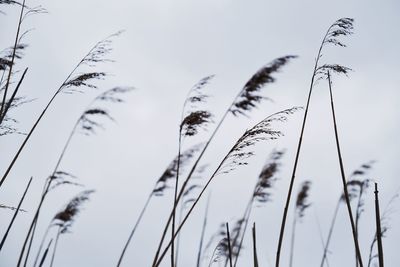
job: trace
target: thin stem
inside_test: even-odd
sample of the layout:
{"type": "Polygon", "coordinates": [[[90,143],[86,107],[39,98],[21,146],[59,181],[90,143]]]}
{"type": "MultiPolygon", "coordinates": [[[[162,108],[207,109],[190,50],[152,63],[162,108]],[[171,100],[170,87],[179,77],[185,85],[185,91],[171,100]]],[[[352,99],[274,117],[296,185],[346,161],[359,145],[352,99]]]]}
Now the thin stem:
{"type": "Polygon", "coordinates": [[[253,257],[254,267],[258,267],[259,266],[258,263],[257,251],[256,240],[256,226],[254,221],[252,229],[253,249],[253,257]]]}
{"type": "Polygon", "coordinates": [[[50,230],[52,225],[50,224],[47,228],[44,235],[43,234],[42,240],[39,247],[36,257],[34,262],[33,267],[35,267],[39,258],[41,251],[45,242],[47,236],[50,230]]]}
{"type": "Polygon", "coordinates": [[[331,101],[331,107],[334,127],[336,143],[337,150],[340,167],[342,182],[343,183],[344,195],[346,203],[350,221],[351,224],[354,243],[360,267],[363,267],[363,264],[357,236],[356,231],[355,225],[352,213],[350,201],[347,186],[343,163],[340,147],[338,133],[335,113],[334,106],[332,90],[331,82],[330,78],[330,74],[328,71],[328,79],[329,89],[331,101]]]}
{"type": "Polygon", "coordinates": [[[0,246],[0,251],[1,251],[9,233],[18,214],[20,210],[20,208],[23,202],[27,192],[29,188],[33,178],[31,177],[29,180],[27,185],[23,194],[15,211],[10,223],[2,239],[0,246]]]}
{"type": "Polygon", "coordinates": [[[227,222],[226,225],[227,239],[228,251],[228,255],[230,267],[233,267],[232,260],[232,250],[230,238],[229,226],[227,222]]]}
{"type": "Polygon", "coordinates": [[[330,242],[335,224],[338,213],[339,208],[341,203],[341,199],[339,199],[336,206],[333,217],[331,221],[330,227],[328,235],[326,242],[324,246],[324,250],[322,259],[320,267],[323,267],[325,262],[326,260],[327,262],[327,255],[330,242]]]}
{"type": "Polygon", "coordinates": [[[309,90],[306,107],[302,124],[301,131],[298,143],[294,164],[291,178],[286,200],[284,211],[282,218],[278,243],[277,249],[275,267],[279,267],[281,251],[283,240],[286,223],[287,215],[291,198],[294,183],[295,179],[300,152],[307,118],[309,107],[311,97],[317,70],[319,61],[321,56],[322,49],[328,34],[332,26],[330,26],[327,31],[323,39],[319,48],[317,56],[315,62],[314,69],[310,84],[309,90]]]}
{"type": "MultiPolygon", "coordinates": [[[[174,236],[175,229],[175,225],[177,201],[177,196],[179,181],[180,161],[181,155],[182,135],[182,127],[180,127],[179,130],[178,154],[178,158],[176,175],[174,193],[173,205],[172,214],[172,221],[171,234],[171,238],[175,237],[174,236]]],[[[174,243],[176,242],[172,242],[171,251],[171,267],[176,267],[175,264],[175,248],[174,243]]]]}
{"type": "Polygon", "coordinates": [[[200,267],[201,257],[203,246],[203,244],[205,233],[207,223],[209,206],[211,196],[211,192],[208,197],[207,203],[205,211],[203,223],[202,228],[200,242],[197,257],[197,267],[200,267]]]}
{"type": "Polygon", "coordinates": [[[291,241],[290,259],[289,263],[289,267],[292,267],[293,265],[294,248],[295,238],[295,234],[297,218],[296,213],[293,220],[292,230],[291,241]]]}
{"type": "Polygon", "coordinates": [[[376,227],[377,239],[378,251],[379,267],[384,267],[384,256],[383,251],[382,238],[381,223],[379,206],[378,189],[377,183],[375,183],[375,203],[376,223],[376,227]]]}
{"type": "MultiPolygon", "coordinates": [[[[181,233],[179,233],[177,237],[176,245],[175,256],[175,267],[177,267],[178,263],[179,256],[180,240],[181,233]]],[[[178,223],[180,224],[182,219],[183,213],[185,206],[185,205],[186,204],[182,203],[180,208],[179,213],[178,223]]]]}
{"type": "Polygon", "coordinates": [[[242,217],[244,221],[243,231],[239,231],[237,235],[236,235],[234,239],[233,244],[235,244],[237,243],[237,239],[241,234],[240,240],[236,254],[234,263],[234,267],[236,267],[237,263],[240,253],[244,239],[245,234],[249,220],[251,213],[254,199],[253,195],[254,195],[254,191],[253,194],[246,208],[243,217],[242,217]]]}
{"type": "Polygon", "coordinates": [[[42,257],[40,262],[39,267],[42,267],[48,254],[49,249],[51,244],[53,240],[52,238],[49,242],[47,247],[42,257]]]}
{"type": "Polygon", "coordinates": [[[54,247],[52,256],[51,260],[50,267],[52,267],[54,262],[56,252],[59,238],[61,233],[61,227],[59,227],[56,238],[54,247]]]}
{"type": "Polygon", "coordinates": [[[118,261],[117,266],[118,267],[121,265],[122,261],[123,258],[131,240],[137,228],[150,201],[153,195],[153,193],[151,193],[148,197],[143,208],[142,209],[136,222],[132,230],[124,247],[118,261]]]}

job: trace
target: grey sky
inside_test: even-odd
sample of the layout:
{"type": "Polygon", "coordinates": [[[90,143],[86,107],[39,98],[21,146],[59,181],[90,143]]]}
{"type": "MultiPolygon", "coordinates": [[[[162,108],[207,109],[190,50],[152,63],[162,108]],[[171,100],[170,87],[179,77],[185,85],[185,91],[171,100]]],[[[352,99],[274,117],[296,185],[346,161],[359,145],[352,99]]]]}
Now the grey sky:
{"type": "MultiPolygon", "coordinates": [[[[43,5],[50,13],[31,17],[26,21],[25,29],[36,28],[24,40],[30,45],[18,68],[30,67],[21,93],[36,100],[20,108],[16,113],[21,131],[28,129],[44,105],[75,65],[94,43],[112,33],[124,28],[124,34],[114,40],[112,57],[117,62],[99,67],[113,74],[98,85],[102,91],[116,85],[129,85],[138,89],[128,95],[125,104],[109,108],[118,123],[107,123],[106,129],[91,137],[76,135],[61,168],[78,176],[80,182],[97,191],[78,218],[70,234],[62,236],[55,264],[59,267],[82,266],[114,266],[130,230],[153,185],[177,152],[178,127],[182,105],[187,92],[199,79],[211,74],[217,75],[207,89],[213,96],[209,104],[217,120],[243,85],[260,67],[278,57],[291,54],[299,56],[277,75],[277,82],[265,88],[265,95],[273,99],[252,112],[251,119],[229,117],[204,158],[211,171],[234,142],[244,131],[269,114],[288,107],[305,105],[312,70],[318,47],[327,28],[339,17],[355,18],[355,35],[345,39],[348,48],[327,48],[324,57],[325,62],[343,64],[355,70],[348,77],[334,77],[334,89],[339,129],[346,171],[351,172],[365,162],[377,160],[370,176],[379,180],[382,209],[399,187],[399,114],[400,95],[399,90],[400,2],[394,1],[310,1],[184,1],[180,0],[138,1],[47,1],[27,0],[30,6],[43,5]]],[[[326,83],[321,82],[314,92],[295,187],[306,179],[312,179],[311,197],[312,205],[298,229],[294,266],[317,266],[321,260],[322,248],[316,220],[317,216],[325,238],[341,187],[326,83]]],[[[281,217],[302,117],[300,113],[293,116],[283,128],[285,136],[278,141],[261,144],[256,147],[257,156],[251,159],[249,165],[227,175],[218,176],[212,185],[212,201],[206,237],[207,241],[223,221],[231,222],[242,214],[258,175],[271,149],[286,147],[287,151],[271,204],[255,209],[251,220],[257,222],[260,266],[271,266],[274,261],[281,217]]],[[[73,124],[85,107],[98,92],[89,89],[86,94],[61,95],[41,123],[1,191],[0,203],[16,205],[28,178],[33,175],[34,183],[24,205],[28,213],[20,215],[0,258],[0,266],[14,266],[25,234],[45,178],[51,171],[73,124]]],[[[123,266],[150,266],[162,227],[172,203],[172,189],[164,197],[154,200],[127,253],[123,266]]],[[[347,266],[353,264],[354,254],[347,215],[342,208],[331,247],[330,266],[347,266]]],[[[180,266],[194,266],[205,203],[205,197],[182,232],[180,266]]],[[[80,188],[65,187],[50,195],[40,219],[37,237],[41,237],[50,219],[80,188]]],[[[374,233],[373,195],[370,189],[361,223],[360,240],[364,261],[368,256],[369,245],[374,233]]],[[[392,227],[384,241],[386,266],[395,266],[400,260],[396,246],[400,236],[400,215],[394,212],[390,223],[392,227]]],[[[0,48],[12,45],[18,11],[15,7],[5,9],[7,15],[0,15],[0,48]]],[[[0,138],[0,169],[4,170],[21,141],[21,136],[14,135],[0,138]]],[[[244,253],[238,265],[250,267],[251,257],[250,231],[247,233],[244,253]]],[[[287,227],[283,250],[282,267],[288,263],[290,231],[287,227]]],[[[2,234],[12,213],[1,209],[2,234]]],[[[291,209],[288,220],[290,224],[293,213],[291,209]]]]}

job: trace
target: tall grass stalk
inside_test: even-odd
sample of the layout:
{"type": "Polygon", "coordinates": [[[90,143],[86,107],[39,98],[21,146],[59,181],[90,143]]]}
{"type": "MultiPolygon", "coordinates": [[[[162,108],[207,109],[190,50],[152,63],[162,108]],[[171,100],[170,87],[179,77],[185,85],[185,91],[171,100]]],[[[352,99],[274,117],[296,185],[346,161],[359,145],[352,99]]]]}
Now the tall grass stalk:
{"type": "Polygon", "coordinates": [[[258,263],[257,251],[256,238],[256,225],[254,221],[252,229],[253,250],[253,261],[254,267],[258,267],[259,266],[258,263]]]}
{"type": "Polygon", "coordinates": [[[207,226],[208,214],[209,207],[211,196],[211,192],[208,197],[208,198],[205,211],[202,227],[200,240],[199,247],[197,255],[197,258],[196,267],[200,267],[201,260],[202,256],[203,245],[205,233],[206,227],[207,226]]]}
{"type": "Polygon", "coordinates": [[[232,249],[230,236],[229,225],[230,224],[226,223],[226,228],[227,238],[228,250],[229,266],[232,267],[233,267],[232,260],[232,249]]]}
{"type": "Polygon", "coordinates": [[[39,267],[42,267],[47,257],[50,247],[52,243],[53,239],[52,238],[49,242],[47,247],[43,255],[39,264],[39,267]]]}
{"type": "Polygon", "coordinates": [[[376,225],[376,231],[377,241],[378,251],[379,267],[384,267],[384,258],[382,241],[382,237],[381,222],[379,206],[378,190],[378,186],[376,182],[375,184],[375,205],[376,225]]]}
{"type": "Polygon", "coordinates": [[[353,217],[347,185],[344,168],[343,163],[340,146],[337,127],[333,96],[332,91],[332,86],[329,69],[327,74],[331,104],[331,108],[334,128],[336,144],[339,162],[344,194],[346,204],[351,225],[354,243],[355,248],[359,264],[360,267],[363,267],[363,264],[360,250],[357,235],[356,229],[353,217]]]}
{"type": "Polygon", "coordinates": [[[279,267],[280,263],[281,250],[282,246],[287,216],[297,169],[298,162],[300,154],[305,127],[312,93],[315,83],[320,77],[319,76],[322,69],[323,71],[325,65],[320,66],[319,64],[322,56],[322,51],[326,44],[331,44],[339,46],[346,46],[340,42],[337,37],[341,36],[345,36],[351,34],[353,28],[352,24],[354,19],[347,18],[343,18],[338,20],[329,27],[323,38],[319,48],[315,62],[310,84],[309,89],[307,100],[298,143],[295,158],[291,177],[282,219],[279,236],[276,255],[275,267],[279,267]]]}
{"type": "Polygon", "coordinates": [[[29,188],[33,178],[32,176],[29,180],[24,192],[22,196],[16,209],[8,227],[4,235],[0,244],[0,252],[3,247],[7,238],[8,235],[18,214],[20,210],[20,208],[23,202],[27,192],[29,188]]]}

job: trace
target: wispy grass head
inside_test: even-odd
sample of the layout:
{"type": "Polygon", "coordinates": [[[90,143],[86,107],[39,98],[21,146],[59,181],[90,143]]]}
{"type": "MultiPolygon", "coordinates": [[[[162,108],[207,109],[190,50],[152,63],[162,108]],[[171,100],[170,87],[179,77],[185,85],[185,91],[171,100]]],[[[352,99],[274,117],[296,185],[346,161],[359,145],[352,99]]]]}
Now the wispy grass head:
{"type": "Polygon", "coordinates": [[[182,137],[190,137],[196,135],[200,129],[206,130],[206,126],[211,122],[212,115],[210,112],[200,108],[200,104],[203,104],[209,96],[203,92],[204,87],[207,85],[214,76],[215,75],[211,75],[206,77],[202,79],[192,87],[187,96],[184,103],[182,115],[182,120],[180,126],[180,133],[182,137]]]}
{"type": "Polygon", "coordinates": [[[97,129],[104,129],[103,125],[100,121],[103,119],[114,121],[114,118],[110,115],[108,110],[103,107],[97,105],[97,104],[110,103],[120,103],[124,102],[122,94],[129,92],[134,89],[130,87],[115,87],[105,91],[96,97],[93,101],[80,117],[78,123],[80,130],[86,135],[95,134],[97,129]]]}
{"type": "MultiPolygon", "coordinates": [[[[349,199],[351,201],[356,198],[360,197],[360,193],[362,195],[364,191],[364,190],[368,188],[370,183],[373,180],[366,177],[373,166],[375,162],[376,161],[369,161],[369,162],[362,164],[360,167],[353,171],[347,184],[349,199]]],[[[344,201],[345,200],[344,195],[343,193],[340,200],[344,201]]]]}
{"type": "Polygon", "coordinates": [[[53,224],[61,227],[63,233],[67,232],[72,225],[80,211],[81,211],[82,205],[85,202],[89,200],[89,196],[93,193],[94,193],[94,190],[86,190],[80,193],[72,199],[70,201],[65,207],[64,209],[63,209],[54,216],[53,220],[53,224]]]}
{"type": "Polygon", "coordinates": [[[82,185],[74,181],[76,178],[76,176],[75,176],[70,173],[63,171],[58,171],[56,172],[48,178],[49,182],[51,182],[52,185],[49,191],[59,187],[59,186],[66,185],[82,186],[82,185]]]}
{"type": "Polygon", "coordinates": [[[259,91],[266,85],[275,82],[274,74],[278,72],[285,65],[292,59],[298,57],[296,56],[290,55],[278,58],[263,67],[255,74],[251,78],[245,85],[242,90],[236,102],[231,106],[230,111],[235,116],[241,115],[245,115],[259,104],[262,100],[267,98],[262,95],[259,91]]]}
{"type": "Polygon", "coordinates": [[[181,123],[180,127],[182,136],[193,136],[197,134],[200,128],[205,129],[206,126],[211,122],[211,118],[212,116],[210,112],[202,110],[198,110],[200,111],[195,111],[186,116],[181,123]]]}
{"type": "Polygon", "coordinates": [[[272,128],[276,122],[287,122],[288,116],[302,109],[301,107],[293,107],[273,114],[269,116],[245,132],[238,140],[234,145],[225,158],[219,171],[218,170],[218,174],[227,173],[233,170],[238,166],[246,165],[248,164],[247,159],[253,156],[254,152],[250,148],[260,141],[273,140],[279,138],[284,134],[280,131],[272,128]]]}
{"type": "Polygon", "coordinates": [[[309,191],[311,186],[311,182],[310,181],[306,181],[302,183],[299,191],[297,196],[296,203],[296,215],[300,218],[304,217],[305,211],[311,205],[309,202],[309,191]]]}
{"type": "Polygon", "coordinates": [[[259,203],[265,203],[271,200],[271,194],[270,190],[274,184],[277,179],[275,175],[279,170],[281,163],[280,161],[283,156],[285,152],[284,150],[273,150],[262,170],[259,175],[257,183],[253,194],[253,198],[259,203]]]}
{"type": "MultiPolygon", "coordinates": [[[[354,20],[351,18],[341,18],[333,23],[329,28],[322,42],[320,50],[319,58],[317,58],[317,63],[323,55],[322,51],[325,46],[332,44],[335,46],[346,47],[346,45],[339,38],[353,34],[353,24],[354,20]]],[[[330,74],[343,74],[347,76],[351,69],[345,66],[338,64],[324,64],[317,66],[314,74],[316,78],[314,82],[315,83],[322,79],[327,79],[330,74]]]]}
{"type": "Polygon", "coordinates": [[[173,161],[169,164],[167,168],[158,180],[155,187],[153,191],[153,194],[157,196],[163,196],[165,190],[170,187],[168,183],[176,178],[177,171],[178,159],[179,157],[180,159],[180,172],[182,172],[187,164],[188,164],[193,157],[200,149],[202,145],[203,144],[198,144],[188,149],[181,153],[180,157],[176,156],[173,161]]]}
{"type": "Polygon", "coordinates": [[[96,88],[98,87],[92,83],[97,80],[102,79],[106,76],[106,72],[93,72],[93,71],[77,73],[83,66],[94,67],[99,63],[112,62],[107,56],[112,50],[111,44],[114,37],[118,36],[122,33],[121,31],[111,35],[95,44],[92,48],[81,60],[75,68],[68,78],[62,85],[57,92],[73,93],[74,92],[81,92],[81,87],[96,88]]]}

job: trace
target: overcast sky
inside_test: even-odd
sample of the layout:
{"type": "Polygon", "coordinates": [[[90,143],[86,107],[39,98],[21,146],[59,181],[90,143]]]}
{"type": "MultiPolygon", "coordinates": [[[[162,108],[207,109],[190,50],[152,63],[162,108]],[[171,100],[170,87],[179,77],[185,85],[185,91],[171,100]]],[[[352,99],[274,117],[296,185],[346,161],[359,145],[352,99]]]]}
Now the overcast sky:
{"type": "MultiPolygon", "coordinates": [[[[286,55],[299,55],[276,76],[277,82],[263,89],[264,95],[275,100],[265,102],[247,118],[228,117],[206,154],[203,163],[210,163],[206,175],[211,172],[241,134],[264,117],[282,109],[305,104],[316,54],[326,29],[340,17],[354,17],[355,34],[344,40],[348,48],[327,48],[324,54],[324,62],[342,64],[353,69],[348,77],[334,77],[334,91],[344,163],[347,175],[369,160],[376,160],[369,177],[379,181],[382,210],[399,188],[399,112],[400,4],[397,0],[372,1],[368,0],[306,1],[160,0],[133,1],[123,0],[48,1],[26,0],[29,6],[42,5],[49,13],[28,17],[23,26],[25,30],[35,28],[23,40],[30,45],[17,65],[18,69],[30,67],[20,93],[35,100],[23,106],[12,115],[19,120],[19,130],[27,131],[51,96],[78,62],[96,42],[119,30],[126,31],[114,41],[111,57],[116,62],[98,66],[98,70],[113,74],[100,82],[98,91],[90,89],[84,94],[62,95],[58,97],[41,123],[0,191],[0,204],[16,206],[30,175],[35,179],[23,206],[28,212],[20,214],[5,246],[0,255],[0,266],[15,266],[23,240],[39,199],[44,180],[51,172],[73,125],[85,107],[99,92],[117,85],[134,86],[135,90],[126,96],[126,104],[108,106],[117,123],[107,122],[106,129],[93,136],[76,135],[61,165],[62,170],[73,173],[86,188],[96,190],[71,229],[72,233],[63,235],[60,239],[54,266],[115,266],[125,241],[154,183],[178,152],[178,128],[182,106],[189,88],[203,77],[216,74],[207,89],[211,96],[209,106],[216,122],[247,80],[261,67],[276,58],[286,55]]],[[[329,93],[326,83],[320,81],[314,92],[299,163],[294,193],[302,181],[311,180],[310,200],[313,204],[298,227],[294,266],[318,266],[323,253],[318,223],[325,239],[327,234],[330,220],[342,188],[329,103],[329,93]]],[[[249,160],[249,164],[229,174],[218,176],[211,185],[212,196],[206,235],[206,243],[222,222],[233,222],[243,213],[259,173],[271,150],[275,148],[287,149],[273,196],[273,202],[254,209],[251,220],[256,222],[260,266],[273,266],[280,224],[302,119],[302,112],[292,116],[282,129],[285,134],[283,138],[257,145],[255,149],[257,155],[249,160]]],[[[154,199],[127,252],[123,266],[150,266],[164,223],[171,208],[173,191],[168,190],[165,197],[154,199]]],[[[348,218],[342,205],[332,241],[329,257],[330,266],[354,266],[354,251],[348,218]]],[[[180,266],[195,266],[198,245],[206,198],[203,198],[184,227],[181,238],[180,266]]],[[[50,220],[81,188],[65,186],[49,195],[39,221],[35,243],[36,248],[50,220]]],[[[369,187],[360,224],[360,243],[364,261],[368,259],[369,246],[374,234],[373,190],[369,187]]],[[[400,259],[397,244],[400,237],[400,214],[394,211],[389,222],[391,227],[384,240],[385,264],[396,267],[400,259]]],[[[6,15],[0,14],[0,48],[11,46],[15,34],[18,8],[1,6],[6,15]]],[[[5,169],[23,139],[20,134],[0,138],[0,169],[5,169]]],[[[290,208],[282,255],[282,266],[287,266],[290,246],[290,226],[294,207],[290,208]]],[[[251,236],[248,230],[239,266],[250,266],[252,258],[251,236]]],[[[8,210],[0,210],[1,234],[5,230],[13,212],[8,210]]],[[[393,206],[398,210],[400,199],[393,206]]],[[[170,266],[167,257],[163,266],[170,266]]],[[[215,125],[210,125],[209,134],[215,125]]]]}

